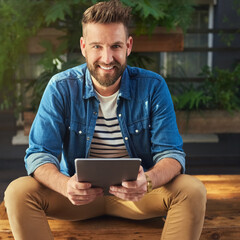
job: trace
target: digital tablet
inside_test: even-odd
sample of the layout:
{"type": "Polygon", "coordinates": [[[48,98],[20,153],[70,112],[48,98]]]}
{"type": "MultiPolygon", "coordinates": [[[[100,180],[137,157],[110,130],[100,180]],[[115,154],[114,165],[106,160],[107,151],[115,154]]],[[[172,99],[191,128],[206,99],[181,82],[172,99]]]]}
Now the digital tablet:
{"type": "Polygon", "coordinates": [[[110,186],[115,185],[121,185],[122,181],[132,181],[136,180],[141,162],[141,159],[137,158],[76,158],[75,161],[75,166],[76,170],[77,178],[79,182],[88,182],[92,184],[92,187],[99,187],[103,188],[105,194],[109,194],[108,190],[110,186]]]}

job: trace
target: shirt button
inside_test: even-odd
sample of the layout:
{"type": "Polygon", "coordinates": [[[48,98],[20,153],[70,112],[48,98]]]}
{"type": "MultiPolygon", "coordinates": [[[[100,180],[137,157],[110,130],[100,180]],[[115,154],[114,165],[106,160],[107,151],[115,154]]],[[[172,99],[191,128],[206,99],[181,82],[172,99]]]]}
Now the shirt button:
{"type": "Polygon", "coordinates": [[[70,126],[68,128],[70,131],[70,126]]]}
{"type": "Polygon", "coordinates": [[[82,134],[82,131],[80,129],[79,134],[82,134]]]}
{"type": "Polygon", "coordinates": [[[138,133],[139,131],[140,130],[136,129],[135,132],[138,133]]]}
{"type": "Polygon", "coordinates": [[[128,137],[125,137],[126,142],[128,139],[128,137]]]}
{"type": "Polygon", "coordinates": [[[121,114],[117,115],[120,117],[123,115],[121,114]]]}
{"type": "Polygon", "coordinates": [[[93,112],[94,115],[97,115],[97,112],[93,112]]]}
{"type": "Polygon", "coordinates": [[[90,139],[90,137],[87,137],[88,142],[90,139]]]}

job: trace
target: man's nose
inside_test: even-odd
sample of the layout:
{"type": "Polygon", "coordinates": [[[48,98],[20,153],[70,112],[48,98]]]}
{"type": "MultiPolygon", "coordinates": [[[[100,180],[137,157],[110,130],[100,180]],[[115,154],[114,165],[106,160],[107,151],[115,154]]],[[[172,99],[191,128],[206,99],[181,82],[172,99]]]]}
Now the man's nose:
{"type": "Polygon", "coordinates": [[[102,55],[102,60],[101,58],[102,62],[104,62],[106,64],[110,64],[113,60],[113,54],[111,49],[109,48],[105,48],[104,50],[103,48],[102,55]]]}

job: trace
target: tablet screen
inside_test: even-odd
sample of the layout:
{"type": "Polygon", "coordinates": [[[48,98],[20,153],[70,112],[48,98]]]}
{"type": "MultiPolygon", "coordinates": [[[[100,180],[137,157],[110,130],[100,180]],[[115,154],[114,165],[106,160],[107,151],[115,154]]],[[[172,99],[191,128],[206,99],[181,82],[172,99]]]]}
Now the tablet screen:
{"type": "Polygon", "coordinates": [[[77,158],[75,160],[75,164],[77,176],[78,181],[83,182],[90,182],[93,187],[100,187],[104,189],[104,194],[109,194],[108,191],[109,187],[113,185],[121,185],[122,181],[132,181],[136,180],[141,162],[141,159],[137,158],[77,158]]]}

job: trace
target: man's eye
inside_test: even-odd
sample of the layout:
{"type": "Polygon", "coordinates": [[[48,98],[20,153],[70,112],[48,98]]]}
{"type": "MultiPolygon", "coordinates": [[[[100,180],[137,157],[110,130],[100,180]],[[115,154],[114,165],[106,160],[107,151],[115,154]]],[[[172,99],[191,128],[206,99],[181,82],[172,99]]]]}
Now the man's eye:
{"type": "Polygon", "coordinates": [[[112,47],[116,49],[122,47],[119,45],[113,45],[112,47]]]}
{"type": "Polygon", "coordinates": [[[98,45],[94,45],[93,48],[98,49],[101,47],[98,45]]]}

